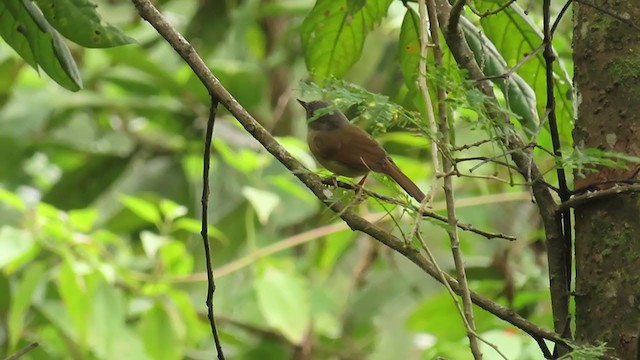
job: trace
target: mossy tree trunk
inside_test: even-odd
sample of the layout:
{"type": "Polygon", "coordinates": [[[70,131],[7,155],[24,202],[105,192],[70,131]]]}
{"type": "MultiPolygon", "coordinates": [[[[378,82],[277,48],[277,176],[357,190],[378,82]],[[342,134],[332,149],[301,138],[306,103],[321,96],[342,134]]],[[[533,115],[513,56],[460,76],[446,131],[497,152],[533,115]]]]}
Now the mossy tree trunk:
{"type": "MultiPolygon", "coordinates": [[[[632,28],[640,24],[640,1],[616,0],[591,0],[588,7],[575,2],[574,50],[577,115],[574,132],[574,141],[576,149],[595,148],[640,156],[640,30],[632,28]],[[624,22],[605,13],[601,9],[605,9],[628,21],[624,22]]],[[[622,359],[638,359],[638,334],[640,327],[640,194],[631,192],[616,195],[575,208],[576,288],[576,340],[581,343],[606,342],[612,349],[611,354],[622,359]]],[[[612,180],[630,179],[637,168],[632,164],[629,169],[603,168],[582,178],[576,172],[575,189],[595,185],[599,189],[605,189],[616,185],[601,183],[612,180]]]]}

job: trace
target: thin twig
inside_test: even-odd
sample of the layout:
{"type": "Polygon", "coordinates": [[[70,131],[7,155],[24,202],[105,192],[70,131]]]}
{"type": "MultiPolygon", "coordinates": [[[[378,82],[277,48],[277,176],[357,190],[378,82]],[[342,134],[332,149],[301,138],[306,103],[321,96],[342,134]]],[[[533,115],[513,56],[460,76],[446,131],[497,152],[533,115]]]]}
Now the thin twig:
{"type": "Polygon", "coordinates": [[[471,148],[480,146],[484,144],[493,142],[496,139],[484,139],[470,144],[466,144],[456,147],[453,148],[452,151],[459,151],[466,150],[471,148]]]}
{"type": "MultiPolygon", "coordinates": [[[[430,132],[433,134],[438,134],[434,110],[432,102],[429,93],[428,85],[426,80],[427,76],[427,58],[430,45],[428,41],[428,33],[424,18],[422,13],[426,11],[423,7],[423,0],[419,4],[419,17],[421,20],[419,24],[414,23],[414,27],[419,26],[415,30],[419,31],[420,47],[420,57],[418,67],[418,84],[425,106],[430,132]]],[[[431,139],[432,166],[434,171],[429,191],[426,197],[425,205],[420,207],[423,208],[431,206],[438,180],[438,172],[440,168],[438,156],[439,152],[437,139],[431,139]]],[[[413,234],[418,224],[416,223],[413,234]]],[[[407,5],[408,12],[411,9],[407,5]]]]}
{"type": "Polygon", "coordinates": [[[454,164],[471,161],[480,161],[480,164],[476,164],[474,167],[469,170],[469,172],[472,172],[481,166],[485,164],[490,162],[498,165],[510,168],[517,171],[518,168],[510,164],[503,161],[495,160],[503,156],[490,157],[484,156],[474,156],[473,157],[457,158],[453,159],[454,164]]]}
{"type": "Polygon", "coordinates": [[[504,11],[507,7],[511,6],[516,0],[510,0],[500,6],[496,9],[483,12],[478,11],[475,7],[470,4],[468,4],[469,7],[473,13],[479,17],[486,17],[497,14],[500,12],[504,11]]]}
{"type": "Polygon", "coordinates": [[[212,95],[211,98],[209,117],[206,130],[204,151],[203,158],[203,188],[201,202],[202,207],[201,222],[201,234],[203,242],[207,273],[208,285],[206,303],[208,311],[208,317],[213,337],[219,360],[224,360],[225,358],[215,323],[213,303],[213,295],[216,289],[215,284],[208,232],[208,222],[207,218],[208,212],[209,184],[210,161],[211,145],[218,103],[219,103],[216,97],[212,95]]]}
{"type": "Polygon", "coordinates": [[[38,342],[32,342],[4,360],[16,360],[34,349],[39,346],[38,342]]]}
{"type": "Polygon", "coordinates": [[[568,200],[562,203],[557,207],[556,211],[560,213],[564,212],[572,208],[576,208],[587,204],[594,201],[601,200],[606,198],[624,193],[633,192],[640,192],[640,185],[625,185],[621,186],[617,186],[604,190],[595,191],[580,195],[575,196],[568,200]]]}

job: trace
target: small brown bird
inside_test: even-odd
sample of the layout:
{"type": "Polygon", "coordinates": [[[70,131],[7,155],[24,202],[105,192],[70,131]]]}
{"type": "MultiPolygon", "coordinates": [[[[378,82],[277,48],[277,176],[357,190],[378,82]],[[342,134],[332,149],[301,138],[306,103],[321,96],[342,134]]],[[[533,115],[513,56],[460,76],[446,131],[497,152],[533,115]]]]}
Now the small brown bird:
{"type": "MultiPolygon", "coordinates": [[[[411,196],[421,203],[425,195],[416,184],[405,175],[392,160],[380,144],[365,131],[359,127],[350,123],[343,112],[336,111],[320,116],[308,124],[307,141],[312,154],[320,164],[335,174],[350,177],[355,177],[365,175],[372,171],[388,175],[411,196]]],[[[312,118],[317,110],[330,106],[327,102],[321,101],[305,102],[299,99],[297,100],[305,109],[308,120],[312,118]]]]}

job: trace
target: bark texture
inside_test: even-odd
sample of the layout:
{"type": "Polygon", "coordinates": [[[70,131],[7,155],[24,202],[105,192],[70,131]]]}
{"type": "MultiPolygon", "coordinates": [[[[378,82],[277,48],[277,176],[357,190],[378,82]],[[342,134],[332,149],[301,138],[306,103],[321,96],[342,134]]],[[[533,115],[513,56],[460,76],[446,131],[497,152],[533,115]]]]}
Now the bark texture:
{"type": "MultiPolygon", "coordinates": [[[[640,194],[627,192],[575,208],[576,288],[576,340],[580,343],[606,342],[612,349],[611,355],[624,359],[637,359],[638,332],[640,328],[640,194]]],[[[574,131],[574,142],[577,149],[594,148],[640,156],[640,32],[624,22],[604,13],[602,8],[636,24],[640,16],[640,2],[624,0],[592,0],[589,7],[574,2],[574,50],[577,115],[574,131]]],[[[602,190],[613,185],[596,185],[608,180],[629,179],[636,169],[632,164],[629,169],[604,168],[583,178],[576,174],[575,188],[593,185],[602,190]]]]}

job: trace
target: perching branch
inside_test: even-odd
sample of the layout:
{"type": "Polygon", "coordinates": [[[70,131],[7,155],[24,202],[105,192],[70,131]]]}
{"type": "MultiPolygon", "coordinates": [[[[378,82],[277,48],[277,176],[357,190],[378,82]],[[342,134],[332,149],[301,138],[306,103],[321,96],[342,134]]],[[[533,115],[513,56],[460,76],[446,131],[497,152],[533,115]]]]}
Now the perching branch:
{"type": "MultiPolygon", "coordinates": [[[[212,73],[187,40],[172,27],[152,4],[149,0],[132,0],[142,18],[149,22],[158,32],[176,51],[192,69],[212,96],[216,97],[220,102],[256,140],[306,186],[313,192],[315,196],[341,217],[352,230],[365,233],[401,254],[415,264],[432,277],[439,279],[439,273],[432,263],[419,252],[402,240],[364,219],[342,205],[327,198],[324,192],[324,187],[319,176],[311,172],[293,157],[239,104],[212,73]]],[[[537,338],[543,338],[558,343],[566,343],[559,335],[543,328],[525,319],[512,310],[476,293],[470,292],[473,303],[520,329],[537,338]]],[[[448,274],[445,279],[457,294],[462,292],[458,282],[448,274]]]]}
{"type": "MultiPolygon", "coordinates": [[[[385,202],[405,207],[410,206],[415,211],[419,211],[418,207],[412,205],[408,205],[404,202],[392,197],[386,196],[369,190],[365,188],[360,188],[345,182],[333,179],[322,179],[324,185],[336,186],[347,190],[360,191],[365,195],[372,197],[385,202]]],[[[517,237],[501,233],[495,233],[489,232],[475,228],[474,225],[457,222],[456,226],[463,230],[478,234],[488,239],[504,239],[510,241],[515,241],[517,237]]],[[[422,216],[431,218],[446,223],[448,222],[447,217],[429,210],[423,209],[421,213],[422,216]]]]}

